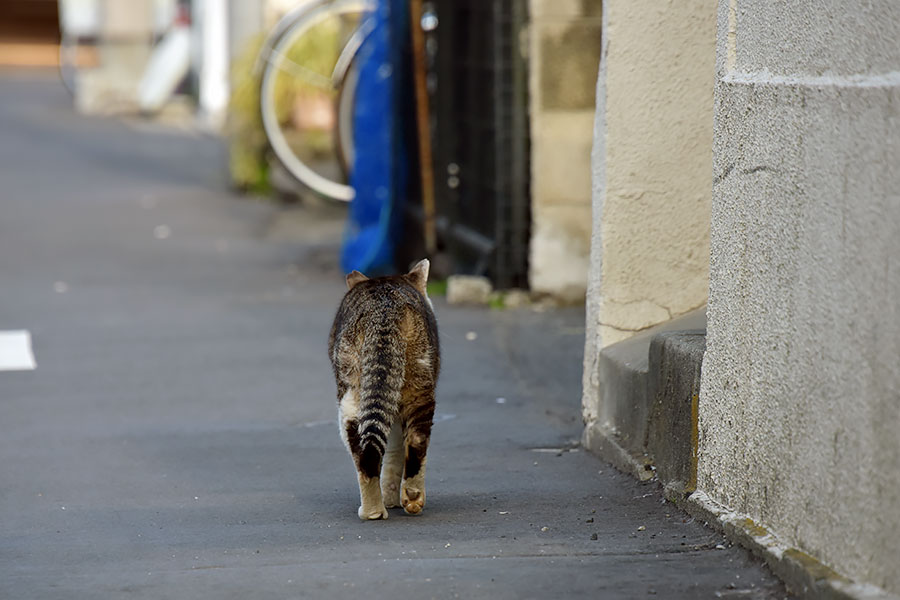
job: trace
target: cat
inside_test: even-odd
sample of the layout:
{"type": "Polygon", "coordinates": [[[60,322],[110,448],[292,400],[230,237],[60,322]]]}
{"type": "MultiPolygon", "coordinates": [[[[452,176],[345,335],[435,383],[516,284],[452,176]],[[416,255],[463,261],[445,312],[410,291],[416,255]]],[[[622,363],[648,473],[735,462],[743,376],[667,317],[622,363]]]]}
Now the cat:
{"type": "Polygon", "coordinates": [[[408,515],[420,514],[425,504],[425,467],[435,408],[435,390],[440,367],[440,353],[436,318],[426,288],[430,262],[424,258],[405,274],[370,279],[356,270],[345,276],[348,288],[337,311],[329,338],[329,353],[336,378],[340,433],[357,469],[360,496],[359,519],[387,519],[387,509],[401,506],[408,515]]]}

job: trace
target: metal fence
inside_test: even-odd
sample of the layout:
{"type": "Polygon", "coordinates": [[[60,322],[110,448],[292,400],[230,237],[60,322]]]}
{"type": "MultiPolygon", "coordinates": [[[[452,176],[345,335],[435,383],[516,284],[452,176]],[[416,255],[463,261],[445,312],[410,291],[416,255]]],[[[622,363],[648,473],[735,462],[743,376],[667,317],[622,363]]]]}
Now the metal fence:
{"type": "Polygon", "coordinates": [[[452,257],[456,272],[487,275],[498,288],[527,287],[528,249],[530,234],[529,151],[527,69],[522,35],[527,25],[527,0],[435,0],[433,4],[440,25],[428,36],[433,50],[431,97],[437,227],[443,250],[452,257]]]}

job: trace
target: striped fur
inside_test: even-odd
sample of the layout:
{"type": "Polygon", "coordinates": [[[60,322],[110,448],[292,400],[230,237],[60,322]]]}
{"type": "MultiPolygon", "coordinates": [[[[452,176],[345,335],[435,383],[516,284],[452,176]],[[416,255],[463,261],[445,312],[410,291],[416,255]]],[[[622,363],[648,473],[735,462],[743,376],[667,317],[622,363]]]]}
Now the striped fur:
{"type": "Polygon", "coordinates": [[[363,336],[363,341],[360,353],[360,403],[358,415],[358,429],[362,451],[361,466],[367,476],[372,477],[380,474],[380,460],[387,448],[388,435],[399,410],[405,373],[406,340],[400,333],[402,315],[397,306],[381,305],[375,313],[370,316],[371,321],[363,336]]]}
{"type": "Polygon", "coordinates": [[[341,433],[357,467],[362,505],[359,512],[360,518],[385,518],[387,514],[381,493],[377,493],[379,482],[390,507],[401,503],[410,514],[419,513],[424,505],[424,467],[434,411],[434,392],[440,365],[440,356],[436,321],[425,288],[429,263],[425,259],[406,275],[369,279],[356,271],[347,276],[348,289],[337,312],[329,340],[329,351],[337,384],[341,433]],[[395,437],[403,446],[401,455],[388,447],[391,428],[395,423],[402,428],[402,436],[395,437]],[[400,458],[402,465],[381,465],[386,453],[400,458]]]}

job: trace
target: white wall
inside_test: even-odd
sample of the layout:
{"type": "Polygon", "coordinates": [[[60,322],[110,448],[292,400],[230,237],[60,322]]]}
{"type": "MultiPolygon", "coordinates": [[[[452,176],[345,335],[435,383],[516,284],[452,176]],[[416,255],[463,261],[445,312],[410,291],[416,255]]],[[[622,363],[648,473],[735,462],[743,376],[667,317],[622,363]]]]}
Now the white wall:
{"type": "Polygon", "coordinates": [[[852,579],[900,593],[900,331],[900,4],[850,0],[840,3],[721,0],[719,9],[708,341],[702,376],[698,487],[720,503],[745,514],[852,579]]]}
{"type": "Polygon", "coordinates": [[[704,0],[661,3],[654,0],[608,0],[604,2],[602,37],[603,45],[597,91],[592,168],[593,223],[587,303],[584,393],[585,419],[590,423],[599,413],[598,357],[602,348],[704,305],[707,295],[709,217],[716,16],[715,6],[704,0]]]}

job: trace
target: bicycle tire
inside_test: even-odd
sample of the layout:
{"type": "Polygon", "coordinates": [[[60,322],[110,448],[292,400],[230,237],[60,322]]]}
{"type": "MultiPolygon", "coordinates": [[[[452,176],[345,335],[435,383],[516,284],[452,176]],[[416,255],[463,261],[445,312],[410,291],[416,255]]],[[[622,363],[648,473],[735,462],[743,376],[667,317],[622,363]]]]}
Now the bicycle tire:
{"type": "Polygon", "coordinates": [[[359,64],[357,57],[360,49],[375,27],[375,20],[371,17],[363,20],[358,29],[351,37],[341,54],[335,68],[335,77],[341,78],[336,102],[335,145],[337,157],[345,176],[349,178],[355,159],[354,124],[354,110],[356,99],[356,94],[359,78],[359,64]]]}
{"type": "MultiPolygon", "coordinates": [[[[283,29],[283,33],[265,51],[264,65],[260,83],[260,109],[264,131],[273,153],[289,174],[302,184],[316,193],[336,201],[349,202],[354,198],[354,191],[351,186],[327,177],[317,172],[293,150],[287,140],[276,112],[276,87],[279,75],[283,72],[295,70],[308,77],[314,74],[323,81],[318,82],[323,88],[327,81],[333,91],[339,91],[352,61],[339,60],[329,77],[313,73],[303,73],[303,67],[287,58],[287,51],[299,42],[314,27],[330,17],[351,14],[365,15],[373,10],[372,0],[322,0],[305,6],[303,10],[290,15],[295,21],[283,29]],[[288,61],[294,69],[285,67],[288,61]]],[[[345,103],[344,111],[352,110],[352,102],[348,110],[345,103]]],[[[345,54],[342,48],[341,57],[345,54]]]]}
{"type": "Polygon", "coordinates": [[[355,160],[354,125],[353,127],[355,101],[359,75],[358,63],[354,60],[348,68],[342,79],[337,98],[337,118],[335,132],[335,145],[337,157],[345,176],[349,177],[355,160]]]}

